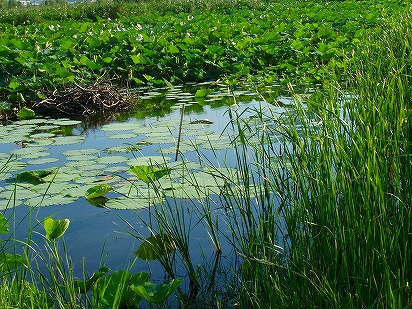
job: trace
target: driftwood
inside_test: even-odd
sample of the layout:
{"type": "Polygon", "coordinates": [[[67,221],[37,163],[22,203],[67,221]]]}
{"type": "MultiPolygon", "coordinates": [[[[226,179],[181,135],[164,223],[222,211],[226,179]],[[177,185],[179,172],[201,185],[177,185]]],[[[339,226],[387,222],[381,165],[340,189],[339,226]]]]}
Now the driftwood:
{"type": "Polygon", "coordinates": [[[101,115],[128,110],[132,105],[130,96],[124,93],[122,93],[114,87],[107,81],[103,82],[98,82],[84,86],[74,84],[74,87],[65,91],[60,92],[56,90],[50,94],[48,98],[34,104],[33,109],[42,114],[77,115],[89,116],[90,115],[101,115]]]}

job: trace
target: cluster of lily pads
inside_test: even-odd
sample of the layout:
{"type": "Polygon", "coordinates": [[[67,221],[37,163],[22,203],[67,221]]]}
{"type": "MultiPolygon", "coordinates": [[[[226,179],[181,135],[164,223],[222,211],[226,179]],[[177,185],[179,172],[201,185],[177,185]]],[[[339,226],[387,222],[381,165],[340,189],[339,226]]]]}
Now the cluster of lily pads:
{"type": "MultiPolygon", "coordinates": [[[[96,138],[104,139],[104,143],[93,143],[89,145],[86,134],[81,131],[82,121],[66,119],[53,119],[37,118],[17,121],[9,125],[0,127],[0,143],[7,152],[0,152],[0,163],[5,181],[0,185],[0,209],[21,205],[34,206],[44,206],[70,204],[84,197],[93,205],[119,209],[133,209],[144,208],[154,203],[160,203],[163,197],[184,198],[202,198],[210,194],[219,194],[225,185],[225,177],[216,177],[216,174],[235,177],[236,171],[226,167],[212,169],[213,173],[197,161],[197,151],[208,151],[215,154],[221,152],[221,158],[232,148],[233,133],[228,128],[223,135],[221,129],[227,125],[228,117],[214,120],[198,119],[196,114],[190,115],[190,109],[181,124],[179,117],[169,119],[165,117],[157,121],[136,121],[132,119],[105,124],[99,129],[104,136],[96,138]],[[156,177],[150,181],[151,186],[137,173],[138,169],[144,169],[149,174],[148,169],[167,170],[161,177],[156,177]],[[181,139],[178,144],[179,131],[181,127],[181,139]],[[174,161],[177,153],[179,160],[174,161]],[[194,154],[190,160],[190,153],[194,154]]],[[[187,106],[216,101],[219,97],[224,99],[227,95],[203,88],[184,93],[179,87],[179,92],[172,89],[165,92],[147,91],[142,95],[149,104],[160,97],[176,102],[175,108],[179,114],[183,105],[187,106]]],[[[247,91],[235,93],[250,98],[258,94],[247,91]]],[[[235,105],[224,109],[239,108],[235,105]]],[[[243,117],[251,116],[244,112],[243,117]]],[[[280,113],[284,109],[278,107],[280,113]]]]}

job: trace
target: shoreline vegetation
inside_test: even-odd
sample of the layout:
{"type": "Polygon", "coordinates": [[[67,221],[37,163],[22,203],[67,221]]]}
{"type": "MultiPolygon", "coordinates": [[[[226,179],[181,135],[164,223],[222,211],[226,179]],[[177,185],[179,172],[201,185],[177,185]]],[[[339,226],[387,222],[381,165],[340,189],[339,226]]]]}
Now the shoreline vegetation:
{"type": "MultiPolygon", "coordinates": [[[[13,14],[20,25],[1,24],[0,47],[2,60],[0,93],[4,110],[19,107],[52,89],[76,82],[79,75],[87,82],[107,71],[125,81],[152,86],[165,86],[169,83],[221,78],[230,88],[243,79],[258,79],[262,84],[283,80],[293,94],[297,79],[305,85],[321,84],[305,102],[296,96],[295,104],[280,117],[265,110],[255,110],[255,116],[243,120],[233,110],[230,125],[235,133],[236,172],[226,176],[217,166],[210,174],[224,183],[219,196],[219,213],[210,211],[212,199],[193,201],[194,210],[187,213],[187,204],[162,204],[149,206],[151,237],[143,241],[136,257],[158,260],[165,269],[167,283],[154,287],[145,274],[130,274],[126,271],[107,274],[109,270],[103,267],[91,276],[85,271],[84,281],[74,281],[72,263],[63,241],[57,240],[68,226],[68,221],[52,222],[61,232],[46,236],[44,245],[31,243],[31,229],[22,255],[16,255],[17,242],[11,235],[0,239],[0,307],[39,308],[121,308],[133,305],[143,298],[161,308],[406,308],[412,306],[411,284],[412,272],[412,181],[412,121],[411,117],[412,87],[412,16],[410,3],[395,1],[363,1],[321,2],[314,1],[246,2],[154,2],[148,13],[142,3],[121,3],[132,16],[104,16],[104,9],[93,22],[84,20],[56,21],[37,13],[39,20],[17,19],[18,14],[33,14],[28,12],[7,11],[6,17],[13,14]],[[218,257],[233,252],[233,264],[230,269],[216,262],[196,269],[189,252],[190,230],[186,229],[188,219],[203,224],[218,257]],[[181,272],[176,272],[176,264],[183,265],[188,292],[179,288],[181,272]],[[37,272],[43,262],[49,271],[48,275],[37,272]],[[225,238],[231,248],[222,248],[219,241],[225,238]],[[135,10],[142,4],[142,13],[136,17],[135,10]],[[111,281],[120,283],[117,288],[109,287],[111,281]],[[30,20],[25,26],[20,20],[30,20]],[[209,9],[200,11],[199,5],[209,9]]],[[[151,167],[134,167],[135,174],[150,187],[162,177],[169,177],[171,170],[151,167]]],[[[7,234],[10,226],[19,226],[11,218],[0,217],[0,233],[7,234]]],[[[116,4],[96,3],[89,5],[96,11],[116,4]]],[[[89,193],[98,196],[107,192],[101,188],[89,193]]],[[[194,182],[193,187],[198,191],[206,190],[194,182]]],[[[8,169],[0,166],[0,174],[8,169]]]]}
{"type": "MultiPolygon", "coordinates": [[[[291,1],[270,2],[262,1],[157,1],[75,3],[4,10],[0,18],[0,114],[3,120],[14,117],[24,107],[33,108],[36,103],[73,91],[77,84],[86,89],[98,81],[110,80],[114,87],[168,87],[179,84],[219,80],[231,87],[245,80],[262,85],[281,81],[285,85],[291,83],[301,87],[321,86],[331,80],[342,76],[349,63],[347,57],[361,42],[368,32],[383,29],[386,17],[402,13],[407,2],[391,1],[345,1],[341,2],[291,1]]],[[[89,91],[92,100],[94,91],[89,91]]]]}

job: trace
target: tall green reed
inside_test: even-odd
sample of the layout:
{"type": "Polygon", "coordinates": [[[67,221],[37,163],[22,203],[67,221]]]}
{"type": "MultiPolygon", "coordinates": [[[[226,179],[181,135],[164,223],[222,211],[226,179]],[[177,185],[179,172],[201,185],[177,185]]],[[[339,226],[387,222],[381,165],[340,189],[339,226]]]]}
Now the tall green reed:
{"type": "Polygon", "coordinates": [[[253,308],[296,307],[357,308],[404,308],[411,305],[409,282],[411,275],[411,212],[410,208],[411,148],[410,108],[411,94],[411,14],[407,13],[389,21],[386,29],[372,35],[355,54],[354,68],[350,77],[354,83],[348,93],[333,85],[320,96],[315,96],[306,103],[296,96],[294,108],[285,111],[281,117],[272,111],[258,110],[253,120],[242,120],[236,113],[232,116],[239,143],[235,153],[244,194],[221,195],[227,205],[227,219],[232,235],[232,244],[242,259],[238,281],[239,301],[243,306],[253,308]]]}

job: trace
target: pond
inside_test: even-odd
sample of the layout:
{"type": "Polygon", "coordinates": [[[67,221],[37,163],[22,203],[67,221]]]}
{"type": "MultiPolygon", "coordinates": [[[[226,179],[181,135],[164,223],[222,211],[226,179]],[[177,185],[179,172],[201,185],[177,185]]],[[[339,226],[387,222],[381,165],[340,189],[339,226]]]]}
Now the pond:
{"type": "MultiPolygon", "coordinates": [[[[218,196],[224,184],[210,172],[210,167],[226,175],[235,173],[236,159],[233,150],[237,130],[230,126],[230,114],[240,115],[243,119],[253,119],[253,109],[271,109],[273,113],[281,115],[294,100],[279,93],[279,86],[265,90],[266,98],[274,98],[278,104],[272,105],[257,91],[236,91],[230,94],[224,86],[217,86],[213,89],[198,86],[194,88],[177,87],[170,89],[141,91],[140,100],[151,112],[134,111],[110,117],[110,121],[83,121],[59,118],[21,120],[0,128],[0,164],[3,168],[0,184],[0,209],[14,224],[15,238],[24,241],[29,237],[37,244],[44,242],[42,221],[51,215],[54,219],[70,219],[70,225],[64,237],[66,249],[73,262],[75,275],[82,278],[82,266],[84,261],[89,272],[93,272],[103,265],[115,270],[129,267],[142,240],[152,234],[148,227],[153,215],[148,210],[160,201],[167,204],[172,214],[173,204],[185,205],[188,215],[203,207],[199,201],[208,196],[217,196],[210,204],[208,211],[217,213],[220,209],[218,196]],[[158,168],[170,168],[171,173],[158,180],[154,189],[136,177],[130,167],[154,165],[158,168]],[[103,200],[92,201],[85,198],[86,190],[100,184],[108,185],[113,189],[105,194],[103,200]],[[34,231],[28,235],[27,230],[34,231]]],[[[189,216],[183,220],[190,232],[190,250],[194,263],[199,265],[213,257],[216,247],[198,218],[189,216]]],[[[150,271],[153,277],[161,280],[165,273],[156,262],[147,263],[140,259],[133,267],[133,271],[150,271]]],[[[220,243],[226,255],[227,240],[221,237],[220,243]]],[[[224,222],[220,222],[220,229],[224,232],[224,222]]]]}

